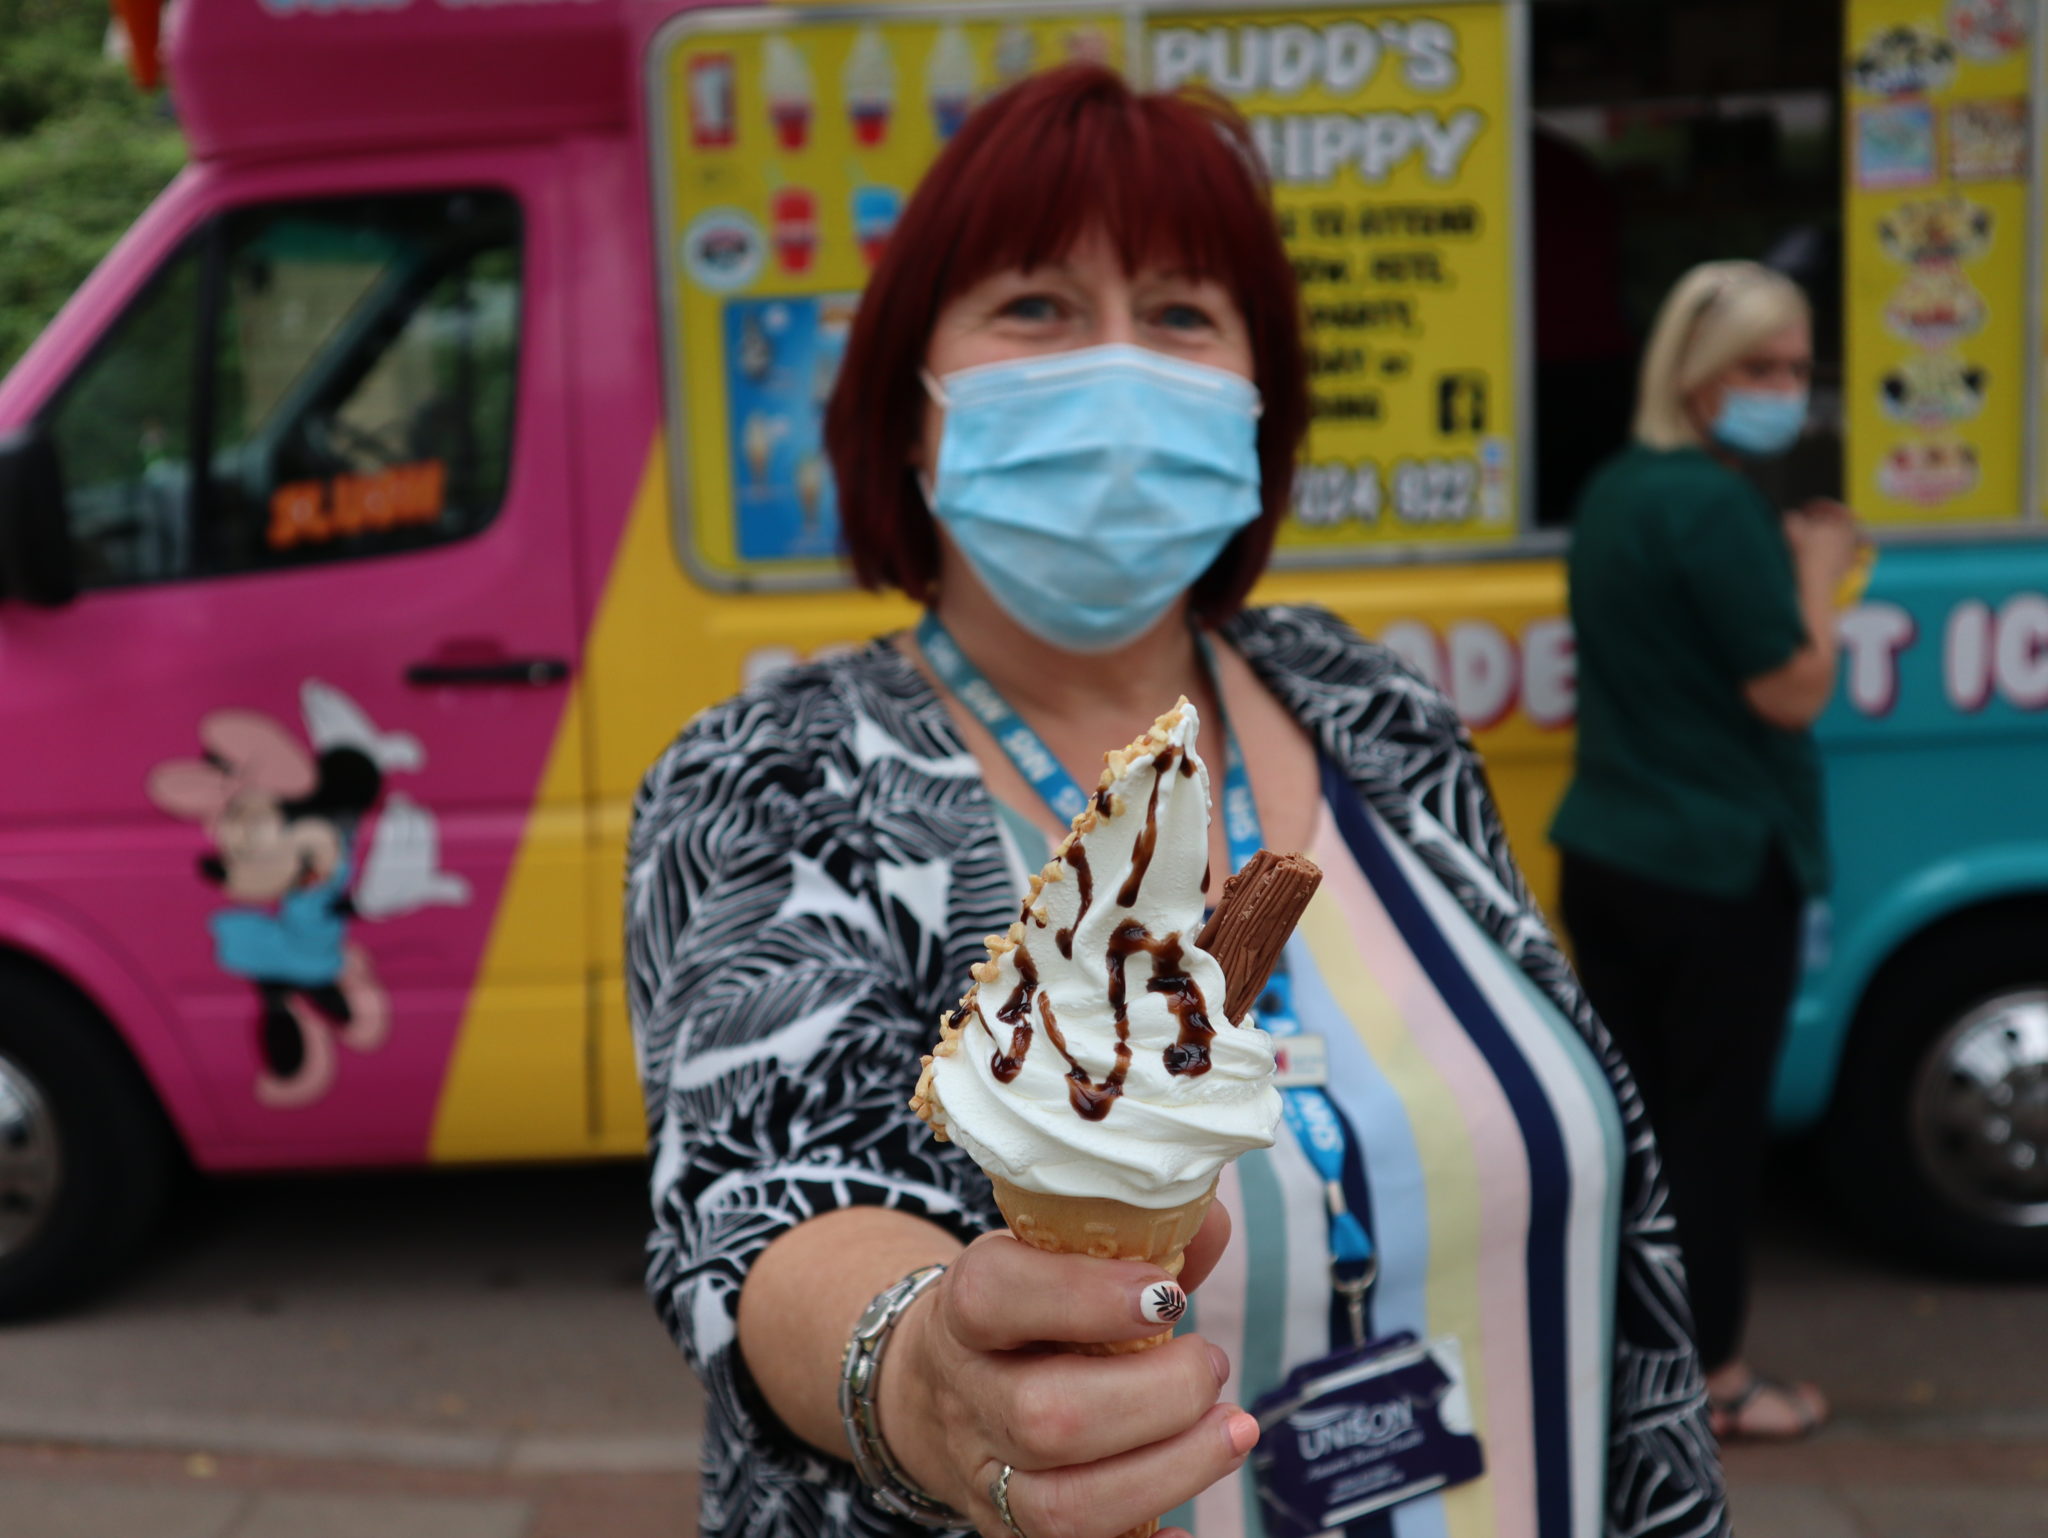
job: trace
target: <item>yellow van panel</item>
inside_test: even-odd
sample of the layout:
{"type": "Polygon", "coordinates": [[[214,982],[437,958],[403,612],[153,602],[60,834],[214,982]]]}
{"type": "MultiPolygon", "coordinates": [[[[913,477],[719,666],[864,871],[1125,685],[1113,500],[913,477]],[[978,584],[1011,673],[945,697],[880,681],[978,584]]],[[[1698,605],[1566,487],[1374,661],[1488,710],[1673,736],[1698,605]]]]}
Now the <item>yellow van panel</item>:
{"type": "Polygon", "coordinates": [[[596,1080],[597,1152],[626,1155],[642,1152],[645,1141],[644,1109],[623,978],[615,974],[598,982],[595,1069],[596,1080]]]}
{"type": "Polygon", "coordinates": [[[575,942],[583,932],[590,857],[582,755],[584,702],[579,682],[564,710],[540,789],[500,901],[448,1068],[428,1150],[432,1161],[476,1161],[569,1156],[587,1153],[591,1142],[588,987],[537,988],[520,979],[532,972],[535,956],[566,951],[553,975],[574,977],[584,965],[575,942]]]}

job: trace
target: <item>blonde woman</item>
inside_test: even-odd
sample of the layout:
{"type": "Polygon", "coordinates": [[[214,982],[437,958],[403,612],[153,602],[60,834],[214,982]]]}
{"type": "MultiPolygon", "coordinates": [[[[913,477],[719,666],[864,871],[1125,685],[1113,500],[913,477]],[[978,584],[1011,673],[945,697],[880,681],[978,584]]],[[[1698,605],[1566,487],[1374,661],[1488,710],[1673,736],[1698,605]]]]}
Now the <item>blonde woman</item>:
{"type": "Polygon", "coordinates": [[[1750,478],[1752,465],[1792,449],[1805,425],[1812,358],[1809,302],[1791,279],[1750,262],[1715,262],[1692,269],[1663,304],[1642,368],[1632,444],[1595,474],[1579,502],[1569,566],[1571,615],[1578,635],[1580,714],[1575,777],[1551,830],[1563,853],[1562,909],[1589,996],[1632,1062],[1662,1148],[1686,1255],[1717,1429],[1728,1438],[1788,1439],[1811,1433],[1828,1413],[1819,1390],[1760,1377],[1740,1351],[1747,1296],[1746,1227],[1766,1137],[1770,1082],[1796,977],[1801,909],[1827,882],[1819,767],[1810,728],[1833,694],[1837,666],[1834,594],[1855,560],[1859,536],[1848,508],[1821,502],[1782,516],[1750,478]]]}

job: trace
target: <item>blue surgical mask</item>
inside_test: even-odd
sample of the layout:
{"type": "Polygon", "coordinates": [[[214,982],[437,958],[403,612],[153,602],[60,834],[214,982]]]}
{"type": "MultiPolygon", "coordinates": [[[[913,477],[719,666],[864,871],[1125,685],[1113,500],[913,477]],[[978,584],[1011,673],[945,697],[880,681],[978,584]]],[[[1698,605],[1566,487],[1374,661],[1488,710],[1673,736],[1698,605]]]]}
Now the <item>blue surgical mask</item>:
{"type": "Polygon", "coordinates": [[[1766,458],[1783,454],[1797,442],[1807,418],[1809,402],[1808,392],[1765,391],[1730,388],[1724,392],[1721,408],[1710,429],[1715,439],[1726,447],[1749,457],[1766,458]]]}
{"type": "Polygon", "coordinates": [[[1243,377],[1134,346],[1108,345],[969,368],[925,383],[945,413],[936,479],[925,488],[932,509],[1000,607],[1024,629],[1062,650],[1092,654],[1115,649],[1147,631],[1261,512],[1257,427],[1261,397],[1243,377]]]}

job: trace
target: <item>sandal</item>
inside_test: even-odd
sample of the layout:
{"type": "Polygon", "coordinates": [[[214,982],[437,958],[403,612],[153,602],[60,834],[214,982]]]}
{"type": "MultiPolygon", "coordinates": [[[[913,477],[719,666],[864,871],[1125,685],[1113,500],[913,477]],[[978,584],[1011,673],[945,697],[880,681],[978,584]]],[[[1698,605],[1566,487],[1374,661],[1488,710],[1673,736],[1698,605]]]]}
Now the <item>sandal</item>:
{"type": "Polygon", "coordinates": [[[1710,1398],[1709,1403],[1716,1435],[1722,1442],[1793,1442],[1810,1437],[1825,1424],[1826,1414],[1815,1408],[1805,1385],[1791,1385],[1757,1374],[1742,1391],[1726,1398],[1710,1398]],[[1794,1423],[1789,1427],[1775,1426],[1763,1428],[1744,1425],[1745,1414],[1767,1395],[1774,1395],[1791,1411],[1794,1423]]]}

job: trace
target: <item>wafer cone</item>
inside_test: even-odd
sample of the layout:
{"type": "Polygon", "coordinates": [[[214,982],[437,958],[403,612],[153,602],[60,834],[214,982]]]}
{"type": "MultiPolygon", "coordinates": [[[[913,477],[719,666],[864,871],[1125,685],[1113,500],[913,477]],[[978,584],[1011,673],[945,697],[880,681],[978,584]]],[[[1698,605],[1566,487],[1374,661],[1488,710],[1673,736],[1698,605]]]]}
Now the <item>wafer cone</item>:
{"type": "MultiPolygon", "coordinates": [[[[1186,1248],[1200,1228],[1215,1194],[1215,1182],[1196,1199],[1171,1209],[1144,1209],[1110,1199],[1056,1196],[1022,1189],[999,1177],[991,1176],[996,1202],[1015,1237],[1042,1252],[1149,1261],[1175,1277],[1181,1272],[1186,1248]]],[[[1171,1328],[1151,1337],[1117,1343],[1061,1343],[1058,1349],[1084,1355],[1107,1356],[1143,1352],[1168,1343],[1174,1334],[1171,1328]]],[[[1160,1527],[1157,1518],[1127,1530],[1120,1538],[1151,1538],[1160,1527]]]]}

